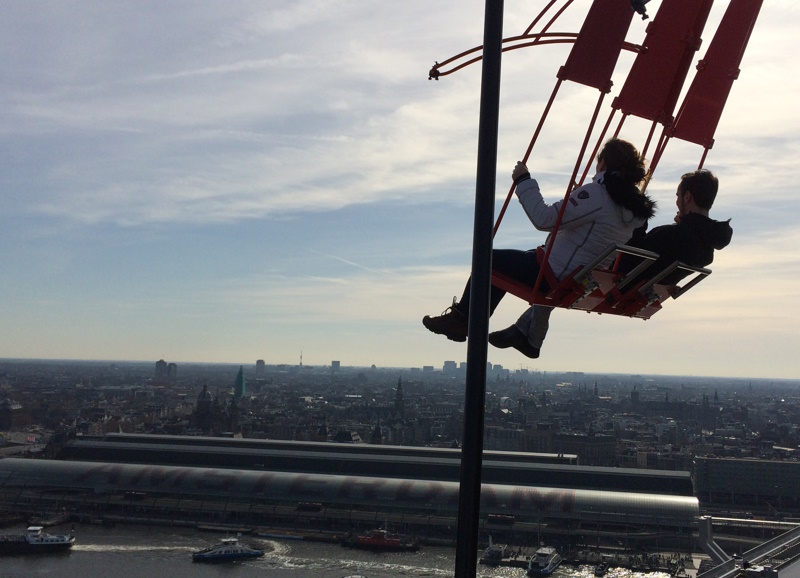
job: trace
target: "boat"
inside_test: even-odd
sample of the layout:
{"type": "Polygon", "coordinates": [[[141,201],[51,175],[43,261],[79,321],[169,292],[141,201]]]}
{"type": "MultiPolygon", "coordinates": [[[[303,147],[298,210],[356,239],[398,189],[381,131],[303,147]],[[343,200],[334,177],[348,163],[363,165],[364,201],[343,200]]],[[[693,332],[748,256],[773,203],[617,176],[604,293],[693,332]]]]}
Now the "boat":
{"type": "Polygon", "coordinates": [[[499,565],[502,560],[506,555],[506,545],[493,543],[491,536],[489,538],[489,546],[484,551],[478,562],[485,565],[494,566],[499,565]]]}
{"type": "Polygon", "coordinates": [[[764,578],[774,578],[778,576],[777,570],[770,564],[762,565],[751,565],[743,566],[745,576],[759,577],[764,578]]]}
{"type": "Polygon", "coordinates": [[[287,539],[296,540],[303,540],[306,538],[303,534],[295,532],[287,531],[264,529],[256,529],[254,532],[255,536],[260,538],[275,539],[279,539],[283,540],[287,539]]]}
{"type": "Polygon", "coordinates": [[[17,553],[43,553],[68,551],[73,546],[75,539],[73,535],[69,534],[52,534],[44,533],[44,526],[29,526],[24,534],[0,535],[0,554],[17,553]]]}
{"type": "Polygon", "coordinates": [[[606,574],[608,570],[610,565],[608,561],[603,560],[597,564],[594,570],[594,576],[598,578],[602,577],[606,574]]]}
{"type": "Polygon", "coordinates": [[[537,549],[534,556],[529,560],[527,572],[527,576],[546,576],[552,573],[562,562],[562,558],[555,548],[543,546],[537,549]]]}
{"type": "Polygon", "coordinates": [[[264,553],[263,549],[255,549],[240,543],[238,538],[224,538],[221,542],[215,545],[193,553],[192,558],[194,562],[224,562],[262,557],[264,553]]]}
{"type": "Polygon", "coordinates": [[[240,535],[246,534],[250,534],[253,532],[253,528],[226,524],[197,524],[196,527],[199,530],[204,531],[224,533],[240,535]]]}
{"type": "Polygon", "coordinates": [[[31,517],[28,521],[29,526],[40,526],[44,527],[53,526],[64,524],[70,521],[70,516],[64,512],[60,514],[54,514],[49,516],[45,514],[38,515],[31,517]]]}
{"type": "Polygon", "coordinates": [[[419,540],[408,536],[392,533],[387,530],[381,529],[375,529],[363,534],[348,534],[342,542],[342,546],[378,551],[418,551],[420,547],[419,540]]]}

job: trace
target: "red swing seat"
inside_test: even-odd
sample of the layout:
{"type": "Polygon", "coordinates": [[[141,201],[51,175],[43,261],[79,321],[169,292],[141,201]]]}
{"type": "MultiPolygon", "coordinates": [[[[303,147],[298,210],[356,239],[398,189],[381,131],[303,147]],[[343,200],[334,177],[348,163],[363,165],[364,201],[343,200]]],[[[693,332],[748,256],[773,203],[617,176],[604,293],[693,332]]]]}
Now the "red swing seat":
{"type": "Polygon", "coordinates": [[[661,309],[663,302],[670,298],[676,299],[712,273],[709,269],[687,265],[677,261],[650,278],[639,279],[631,285],[660,255],[653,252],[620,244],[612,244],[592,262],[576,269],[561,281],[557,280],[550,267],[544,261],[544,248],[537,248],[537,259],[542,270],[543,279],[551,289],[546,292],[539,291],[507,275],[493,271],[492,278],[493,285],[532,304],[647,319],[661,309]],[[626,275],[617,270],[618,258],[623,254],[632,255],[640,259],[639,264],[626,275]],[[679,284],[665,284],[660,281],[678,269],[688,273],[687,280],[679,284]],[[615,256],[615,266],[608,270],[599,266],[611,256],[615,256]]]}

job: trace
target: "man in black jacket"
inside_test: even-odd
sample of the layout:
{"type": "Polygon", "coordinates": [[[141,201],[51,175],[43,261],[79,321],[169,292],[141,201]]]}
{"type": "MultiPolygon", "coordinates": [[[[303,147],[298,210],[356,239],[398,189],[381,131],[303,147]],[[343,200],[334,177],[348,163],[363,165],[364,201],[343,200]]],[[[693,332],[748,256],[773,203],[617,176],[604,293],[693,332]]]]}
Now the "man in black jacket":
{"type": "MultiPolygon", "coordinates": [[[[645,270],[639,278],[651,278],[676,261],[697,267],[704,267],[713,261],[714,250],[722,249],[730,243],[733,232],[729,221],[715,221],[708,216],[718,191],[718,180],[714,174],[706,170],[697,170],[683,175],[677,188],[676,197],[677,212],[674,224],[659,226],[645,234],[646,226],[636,230],[628,244],[637,247],[658,253],[660,257],[649,267],[645,270]]],[[[676,270],[660,281],[665,284],[674,284],[687,275],[688,271],[676,270]]],[[[625,255],[619,265],[623,272],[631,270],[638,262],[637,258],[625,255]]]]}

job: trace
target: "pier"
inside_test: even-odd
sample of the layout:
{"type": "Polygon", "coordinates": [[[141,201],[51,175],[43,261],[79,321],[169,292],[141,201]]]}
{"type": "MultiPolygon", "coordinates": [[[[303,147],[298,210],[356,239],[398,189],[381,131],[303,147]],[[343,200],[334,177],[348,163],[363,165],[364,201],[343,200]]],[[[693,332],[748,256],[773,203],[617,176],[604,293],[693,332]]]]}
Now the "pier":
{"type": "MultiPolygon", "coordinates": [[[[602,562],[606,563],[609,568],[624,568],[631,571],[644,573],[653,572],[661,572],[678,577],[696,578],[702,561],[708,557],[697,553],[682,555],[667,552],[655,553],[634,553],[619,551],[601,552],[583,549],[570,554],[561,553],[563,558],[562,564],[572,566],[596,566],[602,562]]],[[[484,554],[479,560],[482,565],[519,568],[527,568],[529,558],[535,555],[536,547],[507,545],[498,547],[503,549],[503,557],[489,557],[484,554]]]]}

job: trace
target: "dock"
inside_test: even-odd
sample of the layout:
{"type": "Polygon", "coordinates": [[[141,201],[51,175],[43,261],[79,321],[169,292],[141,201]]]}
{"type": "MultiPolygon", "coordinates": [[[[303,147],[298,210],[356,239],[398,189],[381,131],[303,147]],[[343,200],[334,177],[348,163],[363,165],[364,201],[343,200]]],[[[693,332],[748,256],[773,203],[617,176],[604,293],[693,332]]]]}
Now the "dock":
{"type": "MultiPolygon", "coordinates": [[[[623,568],[636,572],[661,572],[680,578],[696,578],[703,556],[695,554],[678,555],[674,553],[647,553],[633,554],[624,552],[600,553],[594,550],[579,550],[570,554],[564,555],[562,564],[573,566],[596,566],[602,562],[607,563],[609,568],[623,568]]],[[[531,547],[520,547],[509,545],[502,548],[502,556],[487,556],[485,550],[479,561],[483,565],[519,568],[527,568],[529,558],[535,554],[537,548],[531,547]]]]}
{"type": "Polygon", "coordinates": [[[487,555],[487,551],[483,551],[478,563],[495,567],[497,566],[520,568],[527,568],[529,559],[535,555],[536,548],[532,547],[522,547],[495,545],[493,555],[487,555]]]}

